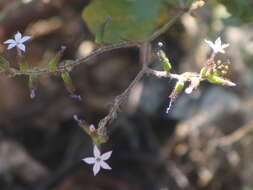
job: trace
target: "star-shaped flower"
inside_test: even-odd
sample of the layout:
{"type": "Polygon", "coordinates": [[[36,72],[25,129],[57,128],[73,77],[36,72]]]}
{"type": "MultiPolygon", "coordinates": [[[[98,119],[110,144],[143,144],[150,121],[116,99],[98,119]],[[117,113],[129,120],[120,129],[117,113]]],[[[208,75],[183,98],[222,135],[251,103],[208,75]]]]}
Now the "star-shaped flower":
{"type": "Polygon", "coordinates": [[[19,32],[18,32],[14,35],[14,39],[10,39],[4,42],[4,44],[8,44],[7,50],[8,48],[8,50],[13,48],[16,47],[23,51],[24,53],[26,49],[26,48],[24,44],[22,44],[31,38],[30,36],[23,36],[22,38],[22,34],[19,32]]]}
{"type": "Polygon", "coordinates": [[[82,160],[88,164],[94,164],[93,169],[94,176],[99,172],[101,167],[104,169],[111,170],[112,168],[104,161],[109,159],[112,153],[112,151],[107,152],[101,155],[100,151],[95,144],[94,147],[93,151],[94,157],[89,157],[82,159],[82,160]]]}
{"type": "Polygon", "coordinates": [[[218,53],[219,52],[223,54],[226,52],[223,50],[229,46],[229,44],[221,44],[221,40],[219,36],[215,41],[214,43],[210,41],[206,40],[205,41],[212,49],[214,53],[218,53]]]}

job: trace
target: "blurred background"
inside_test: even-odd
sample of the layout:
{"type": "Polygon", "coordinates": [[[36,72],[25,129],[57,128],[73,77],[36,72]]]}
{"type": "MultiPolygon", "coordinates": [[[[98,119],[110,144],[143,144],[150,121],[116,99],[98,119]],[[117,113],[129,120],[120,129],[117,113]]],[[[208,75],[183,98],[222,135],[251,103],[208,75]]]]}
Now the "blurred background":
{"type": "MultiPolygon", "coordinates": [[[[169,101],[168,97],[176,81],[148,76],[136,84],[122,107],[119,116],[107,127],[110,139],[102,148],[102,152],[113,150],[112,157],[107,161],[113,170],[103,170],[94,178],[91,166],[80,160],[93,155],[93,146],[90,137],[84,133],[73,119],[74,113],[95,126],[108,112],[113,99],[126,89],[141,68],[139,48],[120,49],[105,53],[73,69],[71,75],[78,94],[82,97],[82,101],[71,99],[59,76],[40,75],[36,99],[30,99],[26,75],[13,78],[0,77],[0,190],[151,190],[253,190],[253,110],[253,73],[252,65],[253,57],[253,4],[251,0],[232,1],[194,1],[146,0],[99,0],[0,0],[0,42],[10,39],[18,31],[33,37],[26,45],[27,49],[25,56],[29,66],[46,67],[49,60],[55,55],[63,44],[67,47],[62,59],[77,59],[85,56],[95,49],[104,45],[125,40],[143,40],[158,28],[162,26],[176,14],[181,11],[180,7],[185,6],[202,5],[190,13],[183,14],[168,31],[152,42],[153,52],[157,49],[157,44],[160,40],[164,44],[163,48],[172,63],[174,73],[199,71],[211,51],[203,39],[214,41],[220,35],[223,42],[231,44],[224,55],[219,55],[218,59],[225,61],[229,60],[231,68],[228,78],[238,85],[232,88],[215,85],[205,82],[201,83],[200,87],[190,95],[182,93],[173,106],[169,114],[165,113],[169,101]],[[105,29],[104,41],[99,45],[94,42],[106,15],[112,17],[105,29]]],[[[12,67],[18,67],[15,49],[8,51],[2,42],[0,48],[1,55],[10,61],[12,67]]],[[[150,67],[159,70],[163,70],[154,53],[150,67]]]]}

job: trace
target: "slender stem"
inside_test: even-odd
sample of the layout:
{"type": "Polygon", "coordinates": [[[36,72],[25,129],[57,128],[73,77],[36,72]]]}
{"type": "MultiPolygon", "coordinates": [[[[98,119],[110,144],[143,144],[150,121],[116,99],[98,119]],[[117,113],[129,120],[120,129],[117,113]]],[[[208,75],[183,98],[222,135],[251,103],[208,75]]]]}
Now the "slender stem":
{"type": "Polygon", "coordinates": [[[179,12],[164,25],[161,28],[154,32],[148,40],[150,42],[154,40],[162,34],[165,33],[177,20],[186,12],[179,11],[181,12],[179,12]]]}
{"type": "Polygon", "coordinates": [[[169,72],[163,71],[159,71],[147,68],[146,72],[147,74],[151,74],[159,78],[168,78],[180,80],[180,79],[183,77],[177,74],[167,73],[169,72]]]}
{"type": "Polygon", "coordinates": [[[118,44],[112,45],[108,45],[101,48],[97,49],[91,53],[87,56],[76,60],[70,65],[71,64],[67,64],[59,66],[56,70],[51,70],[48,68],[38,68],[37,70],[31,71],[22,71],[14,70],[14,72],[10,74],[9,74],[6,76],[13,77],[14,77],[18,75],[29,75],[34,74],[38,75],[54,73],[60,73],[69,69],[70,68],[72,69],[77,66],[81,64],[86,63],[92,59],[93,58],[102,54],[116,49],[133,47],[137,46],[137,47],[142,45],[143,43],[144,42],[136,41],[126,41],[128,42],[123,42],[118,44]]]}

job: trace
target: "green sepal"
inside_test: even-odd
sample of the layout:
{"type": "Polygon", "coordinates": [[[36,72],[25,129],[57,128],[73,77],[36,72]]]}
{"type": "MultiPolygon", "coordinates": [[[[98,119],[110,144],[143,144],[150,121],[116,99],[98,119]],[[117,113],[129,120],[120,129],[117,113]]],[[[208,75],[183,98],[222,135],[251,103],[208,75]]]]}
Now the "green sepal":
{"type": "Polygon", "coordinates": [[[79,125],[83,130],[86,134],[90,135],[90,132],[89,127],[84,121],[81,125],[80,123],[79,125]]]}
{"type": "Polygon", "coordinates": [[[218,76],[212,75],[214,74],[210,74],[207,76],[207,80],[211,83],[223,85],[228,86],[236,86],[236,84],[228,80],[218,76]]]}
{"type": "Polygon", "coordinates": [[[200,72],[200,78],[202,79],[206,78],[207,73],[208,69],[207,67],[203,67],[200,72]]]}
{"type": "Polygon", "coordinates": [[[165,54],[164,51],[160,50],[158,52],[158,56],[161,63],[162,63],[163,69],[164,71],[169,72],[170,72],[171,68],[172,68],[171,64],[169,60],[165,54]]]}
{"type": "Polygon", "coordinates": [[[10,65],[8,61],[9,60],[7,60],[1,56],[0,57],[0,72],[9,72],[10,70],[10,65]]]}
{"type": "Polygon", "coordinates": [[[176,84],[170,96],[171,99],[174,100],[176,99],[179,94],[180,94],[184,87],[185,83],[184,82],[179,80],[176,84]]]}
{"type": "Polygon", "coordinates": [[[74,93],[75,89],[73,85],[73,83],[70,75],[69,72],[66,71],[61,73],[61,77],[63,80],[66,87],[68,91],[72,94],[74,93]]]}

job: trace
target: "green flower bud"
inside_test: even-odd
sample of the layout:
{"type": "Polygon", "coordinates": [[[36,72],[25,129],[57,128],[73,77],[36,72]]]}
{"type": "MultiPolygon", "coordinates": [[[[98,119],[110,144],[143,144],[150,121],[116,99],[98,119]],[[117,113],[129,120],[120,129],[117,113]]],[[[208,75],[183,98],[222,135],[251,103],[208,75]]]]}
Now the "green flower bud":
{"type": "Polygon", "coordinates": [[[207,77],[207,79],[210,83],[219,84],[226,86],[236,86],[236,84],[224,78],[211,74],[210,73],[207,77]]]}
{"type": "Polygon", "coordinates": [[[200,72],[200,76],[202,79],[206,78],[207,73],[208,69],[207,67],[203,67],[200,72]]]}
{"type": "Polygon", "coordinates": [[[164,51],[160,50],[159,50],[157,54],[158,54],[159,59],[162,64],[163,68],[164,71],[169,72],[170,72],[171,68],[172,68],[171,64],[169,60],[165,54],[164,51]]]}
{"type": "Polygon", "coordinates": [[[176,84],[172,92],[169,97],[174,101],[176,99],[183,89],[185,84],[184,82],[179,80],[176,84]]]}
{"type": "Polygon", "coordinates": [[[61,77],[63,80],[66,87],[70,94],[74,94],[75,90],[72,80],[70,76],[69,72],[65,72],[67,71],[61,73],[61,77]]]}

